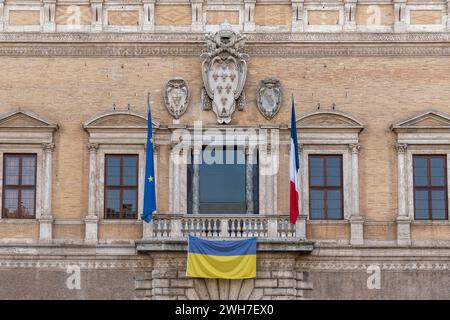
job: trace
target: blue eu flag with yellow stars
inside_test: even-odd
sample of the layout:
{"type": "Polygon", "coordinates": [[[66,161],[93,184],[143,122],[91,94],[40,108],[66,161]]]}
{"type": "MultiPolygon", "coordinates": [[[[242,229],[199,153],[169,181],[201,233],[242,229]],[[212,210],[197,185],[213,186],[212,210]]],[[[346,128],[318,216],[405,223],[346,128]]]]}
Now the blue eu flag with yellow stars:
{"type": "Polygon", "coordinates": [[[156,211],[156,184],[154,168],[153,140],[152,135],[152,120],[150,106],[150,95],[148,95],[148,123],[146,149],[146,163],[145,176],[144,199],[144,204],[142,218],[145,222],[150,222],[152,218],[152,214],[156,211]]]}

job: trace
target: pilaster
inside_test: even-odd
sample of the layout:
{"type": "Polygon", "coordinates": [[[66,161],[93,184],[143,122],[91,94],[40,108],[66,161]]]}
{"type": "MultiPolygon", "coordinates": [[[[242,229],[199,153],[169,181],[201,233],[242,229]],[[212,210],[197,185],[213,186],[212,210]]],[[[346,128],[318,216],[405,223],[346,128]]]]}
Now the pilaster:
{"type": "Polygon", "coordinates": [[[355,31],[356,29],[356,6],[357,0],[345,0],[344,5],[344,31],[355,31]]]}
{"type": "Polygon", "coordinates": [[[98,187],[97,183],[98,179],[97,174],[98,170],[97,165],[97,153],[99,145],[95,143],[89,143],[88,148],[90,157],[89,174],[89,183],[88,214],[85,220],[85,242],[97,242],[98,238],[98,222],[99,218],[98,216],[97,201],[98,187]]]}
{"type": "Polygon", "coordinates": [[[304,30],[303,12],[304,8],[304,0],[292,0],[292,14],[291,31],[294,32],[303,32],[304,30]]]}
{"type": "Polygon", "coordinates": [[[359,199],[359,156],[360,144],[350,144],[349,148],[351,155],[351,180],[351,201],[352,203],[351,207],[350,226],[351,235],[350,242],[352,245],[361,245],[364,243],[363,236],[363,219],[360,214],[359,199]]]}
{"type": "Polygon", "coordinates": [[[6,0],[0,0],[0,32],[4,31],[4,1],[6,0]]]}
{"type": "Polygon", "coordinates": [[[405,32],[406,30],[406,4],[407,0],[394,0],[394,32],[405,32]]]}
{"type": "Polygon", "coordinates": [[[101,32],[103,28],[103,0],[90,0],[91,6],[91,31],[94,32],[101,32]]]}
{"type": "Polygon", "coordinates": [[[397,176],[398,178],[397,186],[398,188],[397,192],[398,206],[397,211],[398,209],[397,224],[397,243],[400,245],[411,245],[411,239],[410,230],[411,220],[407,211],[407,189],[406,164],[407,148],[407,144],[397,144],[396,146],[398,162],[397,176]]]}
{"type": "Polygon", "coordinates": [[[255,31],[255,8],[256,0],[244,0],[244,32],[251,32],[255,31]]]}
{"type": "Polygon", "coordinates": [[[40,227],[40,241],[52,241],[52,234],[53,218],[51,205],[52,201],[52,155],[54,148],[54,143],[42,143],[43,155],[43,165],[44,169],[43,182],[42,213],[39,219],[40,227]]]}
{"type": "Polygon", "coordinates": [[[44,20],[43,31],[46,32],[55,32],[56,30],[56,24],[55,20],[56,12],[56,0],[43,0],[44,20]]]}
{"type": "Polygon", "coordinates": [[[191,31],[194,32],[202,32],[203,30],[203,0],[190,0],[191,3],[192,13],[191,31]]]}
{"type": "Polygon", "coordinates": [[[144,19],[143,20],[143,31],[152,32],[154,31],[155,23],[155,4],[156,0],[142,0],[143,6],[143,15],[144,19]]]}

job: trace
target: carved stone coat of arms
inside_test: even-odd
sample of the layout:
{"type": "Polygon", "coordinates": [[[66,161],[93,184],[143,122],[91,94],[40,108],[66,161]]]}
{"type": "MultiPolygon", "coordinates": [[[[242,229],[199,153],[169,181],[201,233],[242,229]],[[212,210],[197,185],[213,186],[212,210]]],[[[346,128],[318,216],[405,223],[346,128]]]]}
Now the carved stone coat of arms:
{"type": "Polygon", "coordinates": [[[243,90],[247,73],[247,65],[248,55],[243,52],[244,36],[234,32],[229,25],[223,24],[217,33],[207,35],[207,51],[200,56],[202,61],[202,73],[204,88],[202,91],[202,101],[204,110],[213,110],[216,114],[218,123],[225,124],[230,123],[232,115],[236,109],[243,110],[245,103],[245,96],[243,90]]]}
{"type": "Polygon", "coordinates": [[[257,102],[257,106],[262,115],[267,119],[272,119],[278,112],[281,106],[282,94],[281,89],[281,85],[279,80],[274,78],[266,78],[261,80],[258,88],[256,94],[257,102]]]}
{"type": "Polygon", "coordinates": [[[175,119],[179,119],[186,111],[189,103],[190,95],[190,91],[186,81],[181,78],[173,78],[166,83],[164,95],[165,103],[166,107],[168,111],[175,119]]]}

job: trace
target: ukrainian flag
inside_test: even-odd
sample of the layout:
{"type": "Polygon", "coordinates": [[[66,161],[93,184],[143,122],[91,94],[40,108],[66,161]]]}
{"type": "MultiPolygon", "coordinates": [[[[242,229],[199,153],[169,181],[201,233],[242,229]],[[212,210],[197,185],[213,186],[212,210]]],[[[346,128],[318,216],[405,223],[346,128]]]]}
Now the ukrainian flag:
{"type": "Polygon", "coordinates": [[[188,252],[187,277],[202,278],[240,279],[256,278],[256,237],[250,238],[244,240],[230,241],[215,241],[205,240],[189,235],[188,242],[188,252]]]}

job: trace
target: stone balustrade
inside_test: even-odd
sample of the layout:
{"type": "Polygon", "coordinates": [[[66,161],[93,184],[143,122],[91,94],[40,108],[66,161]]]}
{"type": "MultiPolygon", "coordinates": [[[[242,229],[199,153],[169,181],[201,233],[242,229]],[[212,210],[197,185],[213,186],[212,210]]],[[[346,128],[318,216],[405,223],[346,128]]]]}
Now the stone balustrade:
{"type": "Polygon", "coordinates": [[[146,238],[183,238],[189,235],[210,238],[234,238],[251,237],[266,238],[289,239],[304,239],[305,236],[300,226],[301,222],[294,225],[290,224],[288,216],[266,216],[244,215],[235,215],[227,217],[212,215],[165,215],[155,215],[151,223],[146,227],[150,229],[147,233],[146,238]]]}

